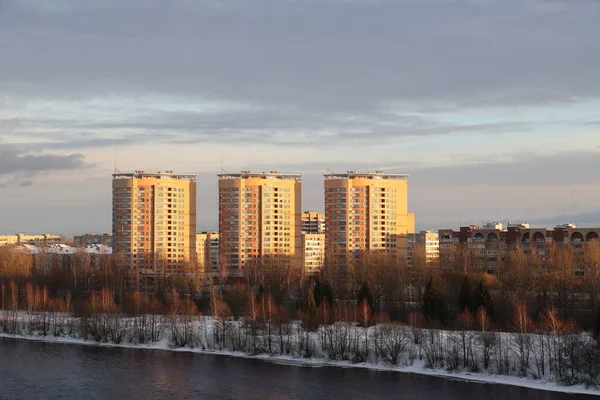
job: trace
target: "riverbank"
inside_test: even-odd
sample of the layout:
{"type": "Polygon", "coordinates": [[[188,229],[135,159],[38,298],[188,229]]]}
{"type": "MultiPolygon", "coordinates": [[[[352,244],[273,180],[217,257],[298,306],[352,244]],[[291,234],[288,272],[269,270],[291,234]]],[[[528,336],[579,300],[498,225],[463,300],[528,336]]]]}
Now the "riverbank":
{"type": "Polygon", "coordinates": [[[237,351],[223,350],[210,350],[186,347],[173,347],[168,340],[164,339],[157,343],[145,344],[123,343],[99,343],[94,341],[60,336],[18,335],[0,333],[0,337],[5,338],[43,342],[113,348],[121,348],[206,354],[240,358],[261,360],[269,362],[301,367],[329,367],[356,368],[388,372],[393,372],[431,376],[481,384],[494,384],[516,386],[532,389],[572,394],[580,394],[600,396],[600,388],[587,388],[583,385],[567,386],[562,386],[554,382],[526,378],[460,371],[451,372],[440,369],[431,369],[425,368],[425,362],[421,360],[414,360],[413,365],[393,366],[382,363],[355,363],[348,361],[334,361],[318,358],[307,358],[295,356],[256,354],[252,355],[237,351]]]}

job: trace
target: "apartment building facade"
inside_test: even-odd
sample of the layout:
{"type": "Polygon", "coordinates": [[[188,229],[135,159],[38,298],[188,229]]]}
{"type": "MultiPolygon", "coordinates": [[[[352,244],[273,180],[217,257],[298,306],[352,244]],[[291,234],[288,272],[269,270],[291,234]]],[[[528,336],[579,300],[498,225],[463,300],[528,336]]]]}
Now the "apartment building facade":
{"type": "Polygon", "coordinates": [[[37,247],[46,247],[55,245],[60,244],[65,242],[65,237],[60,235],[48,234],[33,235],[21,233],[17,234],[11,235],[0,235],[0,246],[5,245],[15,245],[19,244],[24,245],[29,245],[37,247]]]}
{"type": "Polygon", "coordinates": [[[439,235],[437,232],[425,231],[421,231],[421,232],[409,234],[408,236],[407,265],[410,267],[419,263],[432,266],[437,264],[439,261],[439,235]]]}
{"type": "Polygon", "coordinates": [[[301,174],[284,174],[274,171],[267,173],[254,173],[243,170],[240,174],[219,174],[219,214],[220,260],[231,274],[240,272],[265,255],[278,255],[288,260],[295,266],[300,266],[302,262],[301,203],[301,174]]]}
{"type": "Polygon", "coordinates": [[[113,237],[112,233],[94,234],[96,233],[86,233],[88,234],[78,235],[74,236],[74,246],[79,247],[85,247],[91,245],[99,244],[104,246],[111,247],[113,246],[113,237]]]}
{"type": "Polygon", "coordinates": [[[324,265],[325,259],[325,233],[303,233],[302,236],[303,260],[304,274],[314,274],[321,270],[324,265]]]}
{"type": "Polygon", "coordinates": [[[325,214],[314,211],[306,211],[302,213],[302,232],[310,234],[325,234],[325,214]]]}
{"type": "Polygon", "coordinates": [[[199,271],[202,273],[215,273],[219,271],[219,232],[206,231],[196,234],[196,253],[199,271]]]}
{"type": "Polygon", "coordinates": [[[121,173],[113,174],[112,186],[113,190],[113,252],[125,266],[135,268],[142,274],[155,274],[159,269],[171,273],[179,272],[186,263],[195,259],[196,221],[196,175],[187,174],[183,175],[175,174],[171,171],[154,173],[146,173],[140,170],[133,173],[121,173]]]}
{"type": "Polygon", "coordinates": [[[521,250],[528,261],[532,261],[541,270],[545,269],[551,260],[551,252],[554,245],[569,245],[573,251],[573,261],[575,265],[574,275],[585,276],[585,254],[586,248],[597,243],[600,236],[600,228],[579,228],[572,224],[557,225],[554,229],[540,228],[533,228],[526,224],[510,224],[506,227],[499,223],[490,223],[480,226],[474,225],[462,227],[457,231],[450,229],[439,230],[440,250],[440,257],[446,259],[453,256],[459,249],[467,252],[469,258],[461,257],[474,266],[490,273],[494,273],[505,265],[508,259],[509,252],[513,250],[521,250]]]}
{"type": "Polygon", "coordinates": [[[16,235],[0,235],[0,246],[13,245],[19,244],[18,243],[18,236],[16,235]]]}
{"type": "Polygon", "coordinates": [[[336,260],[339,265],[347,264],[356,258],[360,253],[376,251],[386,252],[404,260],[407,258],[408,234],[414,232],[414,214],[408,212],[408,176],[401,174],[386,174],[381,171],[362,173],[354,171],[342,174],[333,173],[324,175],[326,236],[326,256],[336,260]]]}
{"type": "Polygon", "coordinates": [[[31,268],[46,273],[53,269],[61,269],[67,271],[76,271],[88,268],[98,269],[108,266],[112,263],[112,248],[98,244],[81,247],[74,247],[64,244],[54,244],[47,247],[40,248],[29,244],[19,244],[14,247],[13,251],[19,254],[28,256],[31,264],[31,268]]]}

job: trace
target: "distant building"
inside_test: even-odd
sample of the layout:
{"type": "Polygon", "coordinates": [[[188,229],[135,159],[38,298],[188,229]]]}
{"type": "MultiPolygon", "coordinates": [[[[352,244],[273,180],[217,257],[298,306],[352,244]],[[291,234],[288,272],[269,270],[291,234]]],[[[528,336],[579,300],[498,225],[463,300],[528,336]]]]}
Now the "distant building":
{"type": "Polygon", "coordinates": [[[65,242],[65,237],[60,235],[48,234],[32,235],[21,233],[13,235],[0,235],[0,246],[5,245],[15,244],[31,245],[37,247],[45,247],[50,246],[61,243],[65,242]]]}
{"type": "Polygon", "coordinates": [[[220,260],[228,271],[235,273],[242,270],[264,256],[281,256],[289,260],[292,265],[300,267],[302,259],[301,212],[301,174],[285,174],[274,171],[267,173],[254,173],[243,170],[240,174],[219,174],[219,212],[220,260]]]}
{"type": "Polygon", "coordinates": [[[91,233],[86,234],[74,236],[74,246],[79,247],[84,247],[89,245],[100,244],[109,247],[113,247],[113,237],[112,233],[97,234],[91,233]]]}
{"type": "Polygon", "coordinates": [[[419,260],[428,265],[434,265],[438,263],[439,259],[439,233],[428,231],[422,231],[414,234],[408,234],[407,266],[412,267],[415,261],[419,260]]]}
{"type": "Polygon", "coordinates": [[[54,268],[64,270],[82,269],[88,267],[97,269],[112,262],[112,248],[99,244],[83,247],[74,247],[64,244],[54,244],[48,247],[41,248],[28,244],[19,244],[14,247],[14,251],[22,254],[31,255],[32,268],[46,272],[54,268]]]}
{"type": "Polygon", "coordinates": [[[46,247],[66,242],[65,241],[65,237],[60,235],[48,234],[36,235],[18,234],[18,244],[29,244],[33,245],[37,247],[46,247]]]}
{"type": "Polygon", "coordinates": [[[457,231],[450,229],[439,230],[440,250],[440,258],[447,260],[457,259],[456,251],[464,251],[469,257],[470,263],[475,263],[474,267],[493,273],[506,264],[509,251],[520,250],[530,261],[534,261],[539,268],[544,269],[551,260],[550,252],[553,245],[570,245],[574,252],[573,257],[575,268],[574,274],[578,276],[585,276],[585,252],[587,245],[598,242],[600,234],[600,228],[578,228],[573,224],[558,225],[554,229],[538,228],[532,228],[527,224],[510,224],[505,228],[498,223],[480,226],[474,225],[462,227],[457,231]]]}
{"type": "Polygon", "coordinates": [[[407,256],[407,235],[414,232],[414,214],[408,212],[408,175],[394,174],[387,174],[380,171],[363,173],[351,171],[341,174],[333,173],[324,175],[326,232],[326,256],[334,258],[339,265],[346,265],[362,253],[378,251],[388,253],[404,261],[407,256]]]}
{"type": "Polygon", "coordinates": [[[196,253],[200,272],[207,273],[214,273],[219,271],[219,233],[215,232],[202,232],[196,234],[196,253]]]}
{"type": "Polygon", "coordinates": [[[121,173],[113,174],[112,186],[113,190],[113,243],[114,253],[125,266],[138,269],[141,274],[154,274],[158,267],[168,272],[181,272],[184,265],[195,259],[196,219],[196,175],[179,175],[169,171],[162,173],[146,173],[142,170],[131,173],[121,173]]]}
{"type": "Polygon", "coordinates": [[[16,235],[0,235],[0,246],[11,245],[17,244],[18,242],[18,236],[16,235]]]}
{"type": "Polygon", "coordinates": [[[311,274],[318,272],[323,267],[325,258],[325,233],[303,233],[302,237],[303,251],[303,255],[304,273],[311,274]]]}
{"type": "Polygon", "coordinates": [[[302,232],[309,234],[325,234],[325,214],[314,211],[305,211],[302,215],[302,232]]]}

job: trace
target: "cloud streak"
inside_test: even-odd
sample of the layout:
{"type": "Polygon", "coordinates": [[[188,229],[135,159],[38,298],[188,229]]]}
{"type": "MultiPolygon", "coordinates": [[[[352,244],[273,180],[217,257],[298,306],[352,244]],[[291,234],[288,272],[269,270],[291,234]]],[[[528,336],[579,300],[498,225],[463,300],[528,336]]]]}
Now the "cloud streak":
{"type": "Polygon", "coordinates": [[[590,51],[598,46],[597,18],[600,6],[592,2],[560,5],[561,13],[542,10],[549,2],[508,0],[483,2],[461,1],[297,1],[257,0],[250,2],[233,1],[221,6],[212,1],[156,3],[138,0],[123,1],[107,0],[97,4],[55,0],[56,7],[40,7],[34,3],[8,3],[3,17],[0,44],[12,55],[2,66],[5,90],[35,95],[70,96],[148,92],[187,96],[198,95],[293,106],[308,110],[353,110],[376,109],[387,100],[504,103],[543,103],[597,95],[600,87],[594,73],[600,65],[600,54],[590,51]],[[33,26],[23,35],[15,35],[24,26],[33,26]],[[29,52],[18,52],[24,46],[28,46],[29,52]],[[35,68],[43,60],[45,68],[35,68]]]}
{"type": "Polygon", "coordinates": [[[455,134],[481,134],[523,131],[531,130],[530,123],[523,121],[508,121],[489,123],[457,124],[441,124],[433,118],[411,115],[398,115],[390,113],[380,113],[350,117],[342,115],[304,115],[300,112],[289,112],[273,109],[242,113],[236,112],[207,115],[201,112],[181,111],[168,111],[143,114],[122,119],[117,117],[99,122],[72,120],[22,118],[0,119],[0,126],[25,141],[24,145],[32,148],[53,149],[64,149],[106,147],[146,143],[178,143],[182,144],[205,143],[227,143],[233,141],[240,143],[257,143],[281,145],[300,145],[323,147],[342,142],[350,143],[359,142],[381,143],[406,137],[441,136],[455,134]]]}
{"type": "Polygon", "coordinates": [[[14,185],[22,187],[27,187],[32,185],[36,176],[41,173],[75,170],[90,167],[84,160],[84,156],[81,154],[60,155],[56,154],[37,154],[24,151],[13,146],[0,145],[0,186],[3,187],[14,185]]]}

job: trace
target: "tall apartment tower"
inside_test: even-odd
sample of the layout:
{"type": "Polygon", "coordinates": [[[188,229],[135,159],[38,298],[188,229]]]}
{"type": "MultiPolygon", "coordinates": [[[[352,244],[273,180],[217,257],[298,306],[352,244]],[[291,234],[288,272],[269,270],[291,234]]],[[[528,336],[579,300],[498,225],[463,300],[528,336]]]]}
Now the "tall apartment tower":
{"type": "Polygon", "coordinates": [[[121,257],[124,265],[137,269],[142,274],[150,274],[157,272],[157,268],[169,272],[178,272],[185,263],[195,259],[196,220],[196,175],[179,175],[169,171],[162,173],[146,173],[141,170],[133,173],[113,173],[113,253],[121,257]]]}
{"type": "Polygon", "coordinates": [[[265,255],[287,255],[294,265],[300,265],[302,261],[301,210],[301,174],[283,174],[273,171],[266,173],[252,173],[248,170],[237,174],[219,174],[219,225],[221,262],[232,272],[240,271],[251,264],[252,260],[265,255]]]}
{"type": "Polygon", "coordinates": [[[349,171],[344,174],[324,174],[326,231],[326,256],[337,260],[337,262],[344,265],[353,260],[355,255],[368,251],[384,251],[406,260],[408,239],[407,235],[414,232],[414,214],[408,213],[408,175],[386,174],[380,171],[364,173],[349,171]]]}
{"type": "Polygon", "coordinates": [[[302,232],[309,234],[321,234],[325,233],[325,214],[314,211],[305,211],[302,215],[302,232]]]}

